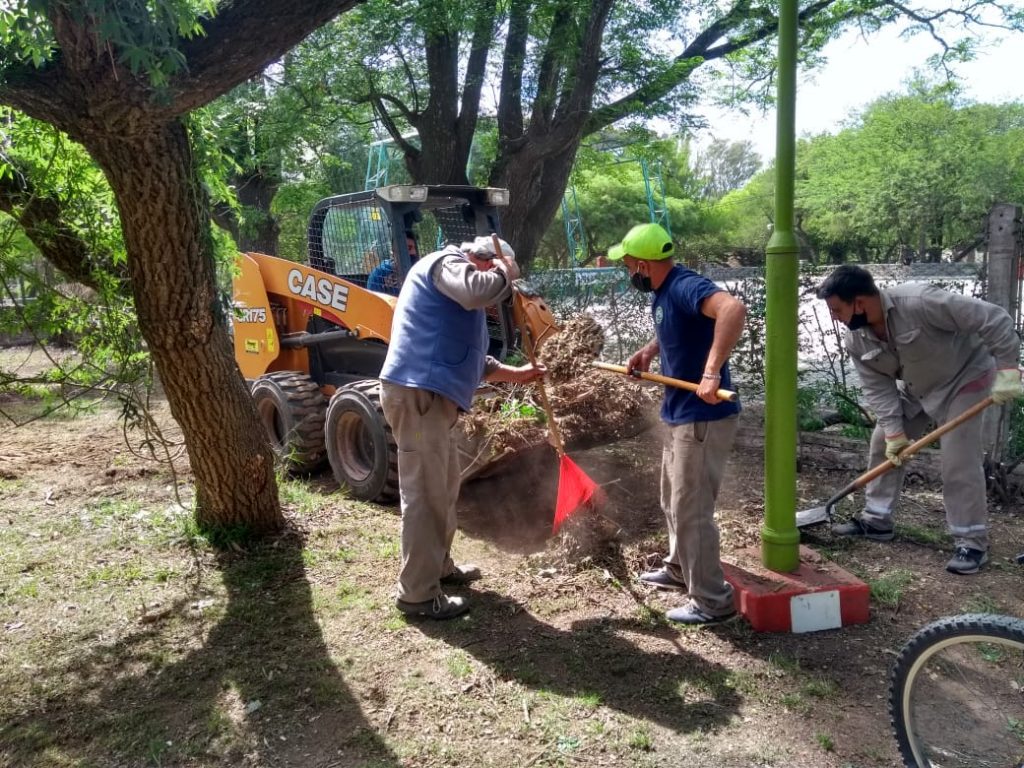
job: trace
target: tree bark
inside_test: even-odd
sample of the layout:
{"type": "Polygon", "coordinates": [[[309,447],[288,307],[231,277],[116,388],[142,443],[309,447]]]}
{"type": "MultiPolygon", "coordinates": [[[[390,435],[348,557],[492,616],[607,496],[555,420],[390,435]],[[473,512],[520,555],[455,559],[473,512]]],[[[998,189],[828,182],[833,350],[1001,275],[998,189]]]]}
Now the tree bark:
{"type": "Polygon", "coordinates": [[[280,187],[281,181],[276,173],[267,173],[261,169],[238,176],[233,180],[236,187],[238,200],[245,212],[246,222],[237,229],[237,242],[239,250],[243,252],[259,252],[277,256],[280,225],[271,211],[272,202],[280,187]]]}
{"type": "Polygon", "coordinates": [[[173,416],[182,428],[196,484],[198,522],[210,526],[244,525],[258,534],[278,529],[283,523],[275,482],[273,457],[244,381],[237,368],[227,330],[224,298],[217,294],[208,207],[184,125],[176,120],[140,129],[130,137],[97,134],[84,137],[87,148],[105,172],[117,198],[128,255],[128,266],[140,329],[161,378],[173,416]]]}

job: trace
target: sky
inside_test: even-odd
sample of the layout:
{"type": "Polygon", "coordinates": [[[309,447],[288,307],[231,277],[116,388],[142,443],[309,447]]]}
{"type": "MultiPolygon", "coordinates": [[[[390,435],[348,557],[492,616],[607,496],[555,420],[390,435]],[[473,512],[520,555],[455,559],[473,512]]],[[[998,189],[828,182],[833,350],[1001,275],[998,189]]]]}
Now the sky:
{"type": "MultiPolygon", "coordinates": [[[[887,93],[904,91],[916,68],[927,69],[927,57],[937,52],[937,44],[921,35],[908,40],[900,39],[896,29],[887,29],[876,34],[867,42],[854,31],[830,43],[825,52],[830,61],[815,72],[798,71],[796,126],[797,136],[837,132],[852,114],[887,93]]],[[[1003,33],[1002,40],[993,34],[975,61],[958,66],[965,97],[978,102],[997,103],[1024,99],[1024,79],[1019,75],[1024,69],[1024,36],[1003,33]]],[[[739,112],[708,108],[703,111],[710,127],[697,136],[697,145],[705,145],[715,138],[737,141],[750,139],[766,164],[775,155],[775,113],[752,112],[748,117],[739,112]]]]}

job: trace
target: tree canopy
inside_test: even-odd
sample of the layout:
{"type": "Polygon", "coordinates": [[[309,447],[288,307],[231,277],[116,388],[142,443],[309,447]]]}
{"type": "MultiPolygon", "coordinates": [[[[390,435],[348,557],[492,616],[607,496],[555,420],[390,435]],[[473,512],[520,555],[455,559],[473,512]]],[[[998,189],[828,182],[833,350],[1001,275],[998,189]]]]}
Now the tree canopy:
{"type": "MultiPolygon", "coordinates": [[[[504,219],[505,230],[528,266],[541,235],[556,214],[581,140],[613,125],[662,116],[682,129],[691,121],[689,107],[700,98],[770,99],[777,23],[776,4],[740,0],[726,4],[671,0],[643,3],[608,0],[511,0],[506,4],[469,0],[446,2],[439,0],[371,0],[315,36],[314,48],[345,53],[323,61],[323,83],[352,102],[371,106],[392,140],[401,148],[414,180],[435,183],[465,183],[470,149],[483,130],[494,131],[493,156],[484,181],[511,189],[511,205],[504,219]],[[727,73],[743,86],[723,93],[718,89],[727,73]]],[[[898,22],[909,24],[909,30],[935,36],[939,60],[947,66],[972,54],[970,27],[984,23],[1019,28],[1021,20],[1014,8],[992,3],[956,2],[937,10],[877,0],[853,4],[832,0],[800,3],[801,57],[813,65],[826,42],[853,25],[867,32],[898,22]]]]}
{"type": "MultiPolygon", "coordinates": [[[[979,243],[986,215],[994,203],[1024,201],[1024,105],[1016,103],[997,105],[968,103],[959,97],[955,88],[914,83],[905,93],[888,95],[868,105],[841,132],[802,139],[797,145],[796,212],[798,230],[811,256],[829,261],[893,261],[899,259],[937,260],[942,254],[956,259],[979,243]]],[[[772,225],[773,170],[757,174],[743,189],[726,194],[717,205],[723,224],[718,241],[739,248],[763,249],[772,225]]]]}

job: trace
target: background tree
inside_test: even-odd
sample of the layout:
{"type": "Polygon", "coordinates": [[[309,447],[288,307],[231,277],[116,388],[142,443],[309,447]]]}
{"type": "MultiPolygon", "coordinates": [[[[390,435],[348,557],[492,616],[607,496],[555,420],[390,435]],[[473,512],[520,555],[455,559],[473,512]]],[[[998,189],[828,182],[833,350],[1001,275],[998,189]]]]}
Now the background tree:
{"type": "MultiPolygon", "coordinates": [[[[496,135],[486,183],[511,189],[511,205],[504,215],[504,229],[529,267],[541,235],[557,213],[577,149],[584,138],[624,121],[663,117],[683,128],[689,121],[687,108],[717,83],[716,76],[731,68],[744,87],[737,92],[746,98],[764,99],[774,66],[773,39],[777,25],[774,3],[739,0],[726,6],[665,0],[644,3],[609,0],[512,0],[506,5],[480,0],[372,0],[322,33],[350,54],[337,57],[325,77],[335,92],[372,106],[386,131],[404,153],[406,165],[416,181],[434,183],[465,183],[467,163],[482,116],[493,117],[496,135]]],[[[969,2],[934,11],[876,0],[855,4],[818,0],[801,4],[801,55],[812,65],[825,43],[853,24],[868,32],[901,20],[938,37],[944,63],[971,55],[970,43],[939,36],[945,20],[981,24],[980,14],[992,10],[985,22],[1017,27],[1022,23],[1012,8],[969,2]]]]}
{"type": "Polygon", "coordinates": [[[215,210],[217,222],[231,233],[241,251],[258,251],[302,261],[305,257],[305,231],[309,213],[318,200],[329,195],[362,189],[369,150],[373,139],[371,109],[339,99],[323,86],[322,67],[334,57],[345,53],[311,44],[302,44],[258,75],[216,100],[209,108],[210,138],[231,161],[226,180],[237,197],[237,205],[221,205],[215,210]],[[288,190],[280,202],[276,196],[284,189],[288,190]]]}
{"type": "MultiPolygon", "coordinates": [[[[606,131],[582,147],[576,158],[572,181],[589,251],[584,260],[587,264],[607,252],[609,246],[619,241],[631,226],[651,219],[642,163],[647,165],[649,183],[655,188],[653,204],[666,209],[673,234],[680,242],[688,242],[707,228],[706,207],[696,202],[702,182],[690,168],[690,143],[684,135],[660,140],[649,131],[634,130],[629,132],[606,131]]],[[[547,267],[570,267],[563,217],[559,214],[544,236],[540,265],[547,267]]]]}
{"type": "Polygon", "coordinates": [[[0,102],[57,127],[85,147],[105,173],[115,196],[124,237],[128,278],[142,334],[162,380],[173,416],[183,431],[196,482],[196,514],[201,525],[243,524],[256,531],[274,530],[282,523],[271,454],[245,385],[236,367],[227,331],[224,302],[216,286],[208,198],[200,178],[187,114],[260,72],[317,27],[355,5],[355,0],[298,0],[284,5],[274,0],[255,0],[217,3],[212,0],[125,0],[115,5],[84,0],[45,2],[22,0],[0,15],[0,102]]]}
{"type": "Polygon", "coordinates": [[[723,140],[715,140],[705,149],[697,153],[694,162],[694,171],[702,180],[701,196],[709,200],[718,200],[731,191],[741,188],[761,168],[762,160],[750,141],[734,142],[723,140]]]}
{"type": "Polygon", "coordinates": [[[1024,105],[1017,103],[995,106],[963,103],[949,87],[929,88],[917,82],[907,94],[885,97],[870,104],[852,126],[834,136],[821,136],[801,143],[798,153],[797,201],[807,231],[816,248],[837,263],[848,259],[894,261],[908,251],[921,260],[937,260],[945,252],[958,252],[975,243],[983,228],[983,220],[993,202],[1024,200],[1024,105]]]}

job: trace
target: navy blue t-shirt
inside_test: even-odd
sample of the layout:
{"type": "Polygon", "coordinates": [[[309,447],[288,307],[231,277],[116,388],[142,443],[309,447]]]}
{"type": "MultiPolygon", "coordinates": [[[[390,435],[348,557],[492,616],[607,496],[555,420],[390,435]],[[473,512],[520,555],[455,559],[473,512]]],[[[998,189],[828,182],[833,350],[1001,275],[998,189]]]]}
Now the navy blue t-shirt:
{"type": "MultiPolygon", "coordinates": [[[[702,301],[722,289],[703,276],[679,265],[675,265],[655,293],[652,310],[655,328],[660,350],[661,371],[664,375],[700,384],[705,364],[713,340],[715,321],[700,312],[702,301]]],[[[694,393],[679,388],[666,386],[661,412],[662,420],[671,425],[720,420],[740,412],[740,404],[723,401],[713,405],[704,402],[694,393]]],[[[732,389],[728,363],[721,368],[720,388],[732,389]]]]}

